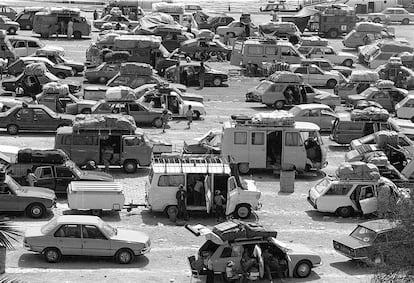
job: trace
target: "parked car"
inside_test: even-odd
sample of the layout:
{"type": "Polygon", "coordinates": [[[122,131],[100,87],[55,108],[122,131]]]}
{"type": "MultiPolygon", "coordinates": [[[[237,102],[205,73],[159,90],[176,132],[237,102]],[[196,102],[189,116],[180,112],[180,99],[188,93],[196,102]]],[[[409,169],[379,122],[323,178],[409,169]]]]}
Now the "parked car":
{"type": "MultiPolygon", "coordinates": [[[[187,86],[192,85],[199,85],[199,80],[198,75],[200,68],[200,62],[191,62],[189,63],[182,63],[179,65],[180,71],[180,83],[181,83],[187,86]]],[[[228,75],[224,72],[213,69],[208,65],[204,63],[205,71],[205,84],[218,87],[218,86],[222,86],[223,83],[228,81],[228,75]]],[[[176,70],[177,66],[172,66],[167,68],[165,72],[165,76],[168,81],[174,81],[175,79],[176,70]]]]}
{"type": "Polygon", "coordinates": [[[84,71],[84,64],[81,62],[76,61],[68,59],[63,56],[62,52],[59,51],[59,48],[48,46],[47,46],[37,50],[33,56],[38,57],[43,57],[48,59],[55,64],[62,65],[72,68],[74,75],[75,76],[76,76],[84,71]]]}
{"type": "Polygon", "coordinates": [[[307,122],[311,122],[319,126],[321,131],[331,131],[332,126],[332,122],[335,121],[338,116],[328,105],[322,104],[299,104],[301,105],[296,105],[291,108],[288,112],[292,114],[295,120],[296,121],[307,122]]]}
{"type": "MultiPolygon", "coordinates": [[[[160,76],[157,74],[146,75],[142,75],[128,74],[122,75],[118,72],[114,77],[107,82],[106,86],[112,87],[119,86],[127,86],[133,89],[137,88],[145,84],[168,84],[168,81],[164,78],[160,76]]],[[[176,87],[181,90],[185,90],[186,86],[179,84],[175,84],[176,87]]]]}
{"type": "Polygon", "coordinates": [[[216,34],[222,36],[237,37],[242,35],[245,31],[245,25],[239,21],[234,21],[225,26],[221,26],[216,28],[216,34]]]}
{"type": "Polygon", "coordinates": [[[81,99],[71,94],[66,94],[46,93],[37,94],[36,99],[37,103],[47,106],[50,109],[58,113],[63,113],[75,115],[78,114],[87,114],[91,113],[91,109],[97,102],[93,100],[81,99]]]}
{"type": "Polygon", "coordinates": [[[385,8],[382,12],[378,13],[369,13],[368,16],[368,20],[378,23],[399,22],[404,25],[408,25],[410,22],[414,21],[414,15],[413,13],[409,13],[406,9],[398,7],[387,7],[389,8],[385,8]]]}
{"type": "Polygon", "coordinates": [[[108,14],[101,18],[93,21],[93,26],[97,29],[102,29],[104,24],[108,23],[112,24],[113,29],[115,29],[115,28],[118,23],[124,25],[128,27],[128,29],[132,29],[136,27],[139,23],[139,21],[135,21],[131,20],[125,16],[123,15],[118,15],[108,14]]]}
{"type": "Polygon", "coordinates": [[[38,38],[22,36],[12,36],[8,37],[10,42],[14,49],[14,51],[18,57],[30,56],[36,52],[39,49],[45,46],[38,38]]]}
{"type": "Polygon", "coordinates": [[[231,53],[231,49],[227,47],[227,46],[217,39],[213,39],[211,40],[203,38],[197,38],[191,39],[185,41],[181,43],[179,50],[180,51],[190,56],[194,57],[196,53],[207,53],[216,52],[224,54],[225,58],[229,58],[231,53]]]}
{"type": "Polygon", "coordinates": [[[410,94],[402,100],[395,105],[395,111],[398,118],[406,119],[410,119],[414,124],[414,95],[410,94]]]}
{"type": "Polygon", "coordinates": [[[32,131],[36,132],[41,131],[55,131],[58,127],[71,125],[74,118],[74,116],[66,114],[57,114],[44,105],[34,104],[23,104],[14,107],[5,112],[0,113],[0,128],[5,128],[10,135],[15,135],[22,131],[32,131]]]}
{"type": "Polygon", "coordinates": [[[94,83],[105,84],[111,79],[119,72],[121,63],[113,63],[105,62],[94,68],[89,68],[85,70],[85,78],[89,81],[87,82],[94,83]]]}
{"type": "Polygon", "coordinates": [[[229,16],[224,13],[207,13],[202,11],[198,11],[193,14],[194,18],[197,23],[199,29],[207,29],[215,32],[218,26],[225,26],[229,24],[231,22],[235,20],[233,17],[229,16]]]}
{"type": "Polygon", "coordinates": [[[321,259],[319,255],[304,245],[293,243],[285,243],[276,239],[276,232],[266,230],[258,232],[251,229],[252,237],[245,236],[237,237],[237,235],[230,235],[231,233],[227,227],[231,227],[236,231],[241,226],[240,222],[233,223],[231,220],[217,225],[210,229],[201,224],[185,227],[196,236],[205,236],[206,240],[200,248],[197,255],[199,261],[203,261],[208,255],[208,262],[212,265],[209,269],[213,270],[215,274],[220,272],[226,278],[228,278],[226,274],[226,267],[229,261],[234,262],[233,270],[241,270],[240,264],[242,256],[245,251],[251,252],[254,248],[263,251],[266,249],[279,261],[284,269],[285,274],[289,277],[305,278],[311,274],[313,268],[321,265],[321,259]],[[255,231],[257,234],[263,232],[267,236],[254,236],[255,231]],[[226,236],[234,238],[228,242],[226,236]],[[221,234],[220,231],[226,231],[221,234]]]}
{"type": "Polygon", "coordinates": [[[308,59],[302,60],[303,65],[304,64],[313,64],[317,66],[324,71],[332,71],[332,70],[336,71],[340,73],[345,77],[349,77],[352,73],[352,69],[348,67],[344,66],[336,65],[332,64],[329,59],[323,58],[314,58],[312,59],[308,59]]]}
{"type": "Polygon", "coordinates": [[[8,34],[12,35],[16,34],[20,27],[19,23],[16,22],[11,20],[7,17],[2,15],[0,15],[0,29],[5,30],[6,30],[8,34]]]}
{"type": "Polygon", "coordinates": [[[391,57],[388,63],[378,66],[375,70],[379,75],[380,79],[393,81],[395,86],[406,89],[414,89],[414,72],[413,70],[402,65],[400,58],[391,57]],[[392,62],[395,60],[396,62],[392,62]]]}
{"type": "Polygon", "coordinates": [[[313,86],[320,86],[329,88],[333,88],[339,83],[346,79],[339,73],[335,71],[324,71],[315,65],[311,64],[312,65],[300,64],[290,64],[290,70],[294,73],[302,75],[305,82],[313,86]]]}
{"type": "MultiPolygon", "coordinates": [[[[401,241],[396,242],[395,237],[398,233],[402,233],[396,222],[386,219],[378,219],[360,223],[349,235],[349,236],[333,240],[333,248],[339,253],[353,260],[368,260],[377,264],[387,262],[387,257],[392,255],[388,252],[397,247],[401,250],[401,241]]],[[[405,243],[408,245],[412,245],[412,240],[405,243]]]]}
{"type": "Polygon", "coordinates": [[[113,257],[117,263],[126,264],[132,263],[136,256],[142,255],[150,251],[151,245],[149,236],[142,232],[117,228],[111,226],[95,216],[77,215],[65,215],[53,219],[42,227],[31,227],[25,232],[24,241],[24,247],[28,250],[42,254],[47,262],[52,263],[60,262],[62,256],[71,255],[94,256],[102,256],[113,257]],[[68,248],[76,242],[78,245],[78,249],[68,248]]]}
{"type": "MultiPolygon", "coordinates": [[[[154,96],[160,96],[162,91],[164,91],[168,93],[173,92],[174,92],[179,95],[178,96],[184,100],[191,101],[193,101],[203,103],[204,101],[203,96],[198,94],[192,93],[190,93],[184,90],[184,91],[179,89],[174,82],[170,84],[161,86],[160,85],[152,84],[147,84],[135,89],[134,88],[134,93],[137,98],[144,96],[146,101],[147,100],[151,100],[154,96]]],[[[178,84],[179,87],[182,84],[178,84]]]]}
{"type": "Polygon", "coordinates": [[[0,211],[5,212],[25,212],[30,218],[40,218],[44,216],[48,210],[55,206],[57,197],[52,190],[46,188],[22,186],[17,183],[12,177],[5,175],[5,178],[0,187],[0,211]]]}
{"type": "Polygon", "coordinates": [[[208,153],[215,154],[221,154],[221,148],[222,130],[210,130],[205,134],[201,137],[197,138],[192,142],[188,142],[184,141],[183,152],[187,154],[204,154],[208,153]]]}
{"type": "Polygon", "coordinates": [[[50,72],[56,76],[61,79],[65,79],[67,77],[74,76],[74,72],[73,72],[71,67],[69,67],[51,62],[49,59],[41,57],[21,57],[10,65],[9,65],[8,69],[8,73],[15,76],[22,73],[27,65],[34,63],[44,63],[47,68],[50,72]]]}
{"type": "Polygon", "coordinates": [[[358,62],[358,58],[356,55],[346,52],[338,52],[331,46],[309,46],[304,46],[298,47],[298,51],[303,54],[307,58],[313,59],[316,58],[324,58],[330,60],[334,64],[343,65],[351,68],[354,63],[358,62]]]}

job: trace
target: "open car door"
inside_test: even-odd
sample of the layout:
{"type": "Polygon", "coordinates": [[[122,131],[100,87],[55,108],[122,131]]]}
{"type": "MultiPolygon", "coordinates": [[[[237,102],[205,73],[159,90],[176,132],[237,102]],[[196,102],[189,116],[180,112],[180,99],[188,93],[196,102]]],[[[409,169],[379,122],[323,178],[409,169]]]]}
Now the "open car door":
{"type": "Polygon", "coordinates": [[[373,213],[377,211],[377,197],[374,193],[373,188],[372,186],[369,186],[361,188],[360,198],[359,201],[362,213],[365,215],[365,214],[369,214],[373,213]]]}
{"type": "Polygon", "coordinates": [[[211,179],[209,175],[206,175],[205,179],[204,180],[205,193],[206,205],[206,210],[208,214],[211,212],[211,209],[213,201],[211,181],[211,179]]]}
{"type": "Polygon", "coordinates": [[[226,215],[229,215],[234,212],[235,209],[238,202],[238,189],[237,191],[238,186],[236,180],[237,179],[233,176],[232,176],[228,178],[227,182],[227,186],[228,190],[226,204],[226,215]]]}

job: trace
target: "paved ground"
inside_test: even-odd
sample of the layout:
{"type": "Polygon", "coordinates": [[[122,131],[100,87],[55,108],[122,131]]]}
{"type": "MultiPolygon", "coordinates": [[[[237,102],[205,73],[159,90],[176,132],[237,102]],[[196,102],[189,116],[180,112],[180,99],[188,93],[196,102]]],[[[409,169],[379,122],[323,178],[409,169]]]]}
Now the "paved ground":
{"type": "MultiPolygon", "coordinates": [[[[152,214],[144,209],[135,209],[130,212],[122,211],[121,213],[104,215],[103,219],[114,226],[143,231],[151,236],[153,248],[148,255],[138,258],[133,264],[126,266],[117,265],[109,259],[83,258],[65,258],[59,264],[46,264],[41,256],[26,252],[18,243],[15,250],[7,254],[7,273],[10,277],[17,278],[30,282],[117,282],[169,282],[173,279],[177,282],[190,282],[189,266],[186,261],[187,256],[195,254],[203,239],[195,237],[182,227],[176,226],[160,214],[152,214]]],[[[315,212],[306,200],[307,192],[325,174],[333,174],[348,148],[332,144],[325,134],[324,141],[329,149],[328,158],[329,166],[318,174],[298,177],[295,184],[295,192],[291,194],[279,193],[279,179],[270,172],[257,171],[246,177],[254,179],[262,194],[263,209],[256,214],[261,223],[278,231],[278,238],[283,241],[306,244],[320,254],[324,264],[312,272],[311,276],[305,280],[287,279],[286,282],[368,282],[373,271],[363,265],[350,261],[335,252],[332,247],[332,239],[346,235],[354,228],[357,223],[366,219],[355,218],[343,219],[335,216],[315,212]]],[[[260,104],[244,102],[244,95],[247,89],[257,84],[258,78],[243,78],[231,78],[228,87],[206,88],[201,91],[190,89],[188,90],[204,95],[207,114],[204,121],[195,121],[191,130],[186,130],[186,121],[174,121],[170,123],[171,128],[163,135],[159,129],[145,129],[149,136],[170,141],[176,146],[176,151],[181,148],[184,139],[189,140],[201,135],[212,128],[220,128],[230,114],[239,113],[247,114],[262,111],[270,111],[260,104]]],[[[137,174],[127,175],[116,169],[112,171],[116,179],[123,182],[128,201],[143,202],[144,194],[144,185],[149,170],[143,167],[137,174]]],[[[4,132],[0,132],[0,144],[14,145],[25,147],[52,148],[54,143],[54,134],[23,134],[13,137],[9,136],[4,132]]],[[[67,57],[78,60],[84,60],[85,50],[91,40],[69,41],[63,38],[44,41],[49,44],[61,45],[65,48],[67,57]]],[[[66,202],[63,198],[50,216],[42,221],[32,220],[19,215],[13,216],[12,219],[23,232],[28,227],[43,224],[54,215],[69,213],[66,202]]],[[[397,27],[397,34],[413,41],[413,26],[403,28],[397,27]]],[[[213,226],[216,220],[205,218],[202,214],[191,218],[189,223],[202,223],[213,226]]],[[[333,46],[340,49],[341,45],[339,39],[331,42],[333,46]]],[[[220,68],[230,68],[223,64],[220,68]]]]}

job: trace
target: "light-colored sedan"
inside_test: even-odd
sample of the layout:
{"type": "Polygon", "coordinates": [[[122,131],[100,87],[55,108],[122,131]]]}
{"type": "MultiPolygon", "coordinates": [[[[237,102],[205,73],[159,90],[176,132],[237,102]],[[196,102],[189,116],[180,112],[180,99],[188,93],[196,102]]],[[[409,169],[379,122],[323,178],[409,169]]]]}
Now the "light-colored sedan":
{"type": "Polygon", "coordinates": [[[413,21],[414,21],[414,15],[413,13],[409,13],[406,9],[398,7],[391,7],[384,9],[382,12],[378,13],[369,13],[368,15],[368,19],[376,23],[393,22],[399,22],[402,24],[406,25],[413,21]]]}
{"type": "Polygon", "coordinates": [[[299,47],[299,52],[303,54],[307,58],[313,59],[316,58],[323,58],[327,59],[334,64],[339,65],[343,65],[348,67],[352,67],[352,65],[358,61],[358,57],[356,55],[346,52],[338,52],[331,46],[305,46],[307,45],[299,47]]]}
{"type": "Polygon", "coordinates": [[[136,27],[139,23],[140,22],[131,20],[125,16],[121,15],[120,16],[114,15],[107,15],[102,18],[94,21],[93,23],[94,27],[98,29],[102,29],[104,24],[107,23],[111,23],[114,29],[118,23],[124,25],[128,27],[128,29],[132,29],[136,27]]]}
{"type": "Polygon", "coordinates": [[[222,36],[237,37],[241,35],[245,32],[245,25],[243,24],[239,21],[234,21],[225,26],[221,26],[217,27],[216,32],[218,35],[222,36]]]}
{"type": "Polygon", "coordinates": [[[412,122],[414,122],[414,95],[412,94],[410,94],[398,103],[395,105],[395,109],[397,117],[400,118],[407,119],[411,119],[412,122]]]}
{"type": "Polygon", "coordinates": [[[330,131],[332,127],[332,122],[339,117],[328,105],[322,104],[300,104],[293,107],[287,112],[291,113],[294,117],[295,121],[307,122],[311,122],[319,126],[322,131],[330,131]]]}
{"type": "Polygon", "coordinates": [[[302,75],[304,81],[312,86],[317,87],[322,87],[333,88],[339,83],[345,80],[344,76],[340,73],[336,71],[324,71],[317,66],[313,64],[292,64],[289,69],[294,73],[302,75]]]}
{"type": "Polygon", "coordinates": [[[128,264],[132,262],[136,256],[142,255],[150,251],[150,241],[149,236],[141,232],[129,230],[113,228],[98,217],[94,216],[76,215],[65,215],[53,219],[42,227],[31,227],[26,231],[24,239],[24,247],[30,251],[43,254],[47,262],[54,263],[58,262],[62,256],[69,255],[103,256],[112,257],[120,264],[128,264]]]}

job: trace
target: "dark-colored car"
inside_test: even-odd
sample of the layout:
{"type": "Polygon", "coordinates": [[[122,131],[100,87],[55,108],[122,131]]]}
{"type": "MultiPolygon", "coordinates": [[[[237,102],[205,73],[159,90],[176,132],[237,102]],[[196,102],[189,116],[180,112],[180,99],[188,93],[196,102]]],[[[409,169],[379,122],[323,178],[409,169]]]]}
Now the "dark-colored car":
{"type": "Polygon", "coordinates": [[[37,50],[34,56],[37,57],[43,57],[48,59],[53,63],[57,65],[61,65],[66,66],[72,68],[73,74],[75,76],[76,76],[84,71],[84,64],[81,62],[71,60],[66,58],[55,52],[48,52],[42,49],[38,49],[40,50],[37,50]]]}
{"type": "Polygon", "coordinates": [[[80,91],[81,87],[80,83],[75,81],[71,81],[61,80],[51,73],[47,72],[42,75],[28,75],[22,72],[19,76],[12,78],[2,80],[2,87],[7,91],[16,91],[16,89],[19,85],[23,88],[24,92],[22,96],[31,96],[36,95],[42,92],[42,88],[46,83],[53,82],[58,82],[68,84],[70,93],[74,94],[80,91]]]}
{"type": "Polygon", "coordinates": [[[67,77],[73,76],[74,74],[71,67],[65,66],[60,64],[56,64],[46,58],[42,57],[21,57],[10,65],[9,65],[8,69],[8,73],[15,76],[22,73],[27,65],[34,63],[44,63],[46,67],[50,72],[56,76],[61,79],[65,79],[67,77]]]}
{"type": "Polygon", "coordinates": [[[105,84],[111,79],[119,72],[121,63],[113,63],[105,62],[94,68],[89,68],[85,70],[85,77],[89,82],[94,83],[105,84]]]}
{"type": "Polygon", "coordinates": [[[320,68],[325,71],[330,71],[334,70],[339,72],[345,76],[345,77],[349,77],[352,73],[352,69],[348,67],[344,66],[335,65],[331,63],[328,59],[322,58],[314,58],[312,59],[308,59],[302,60],[302,64],[303,64],[307,63],[316,65],[320,68]]]}
{"type": "Polygon", "coordinates": [[[15,135],[19,133],[19,131],[24,130],[37,132],[38,131],[56,131],[57,128],[63,126],[71,126],[74,119],[74,115],[62,114],[57,114],[44,105],[32,104],[24,104],[23,105],[14,107],[5,112],[0,113],[0,128],[5,128],[10,135],[15,135]]]}
{"type": "MultiPolygon", "coordinates": [[[[192,85],[199,85],[199,80],[200,62],[191,62],[189,63],[182,63],[179,65],[180,71],[180,83],[181,83],[187,86],[192,85]]],[[[205,84],[213,86],[221,86],[223,83],[228,81],[228,76],[226,73],[213,69],[206,64],[204,64],[205,68],[205,84]]],[[[174,81],[175,77],[176,71],[177,66],[172,66],[167,68],[165,73],[165,77],[170,81],[174,81]]]]}
{"type": "Polygon", "coordinates": [[[198,11],[193,14],[194,18],[197,23],[199,29],[207,29],[212,31],[215,32],[217,27],[221,26],[225,26],[229,24],[231,22],[235,20],[233,17],[229,16],[224,13],[206,13],[202,11],[198,11]]]}
{"type": "Polygon", "coordinates": [[[36,218],[40,218],[44,216],[47,210],[56,205],[56,194],[51,190],[46,188],[36,187],[21,186],[10,176],[6,175],[4,182],[1,182],[0,187],[0,211],[5,212],[25,212],[29,217],[36,218]]]}
{"type": "MultiPolygon", "coordinates": [[[[138,101],[134,100],[130,101],[120,100],[100,100],[92,109],[92,114],[120,114],[129,115],[133,117],[137,125],[147,124],[151,124],[158,128],[162,127],[162,123],[163,123],[161,118],[162,114],[162,109],[151,109],[142,104],[138,101]]],[[[169,113],[169,118],[171,118],[171,113],[169,113]]]]}

